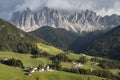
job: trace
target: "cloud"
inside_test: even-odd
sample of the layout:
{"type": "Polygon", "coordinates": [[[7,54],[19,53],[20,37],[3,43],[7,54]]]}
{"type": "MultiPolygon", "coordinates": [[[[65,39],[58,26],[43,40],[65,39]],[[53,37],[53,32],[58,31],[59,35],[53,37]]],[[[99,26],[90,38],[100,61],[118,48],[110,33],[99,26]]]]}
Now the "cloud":
{"type": "Polygon", "coordinates": [[[52,0],[47,0],[47,2],[46,6],[53,8],[62,9],[69,9],[74,8],[68,0],[62,0],[64,1],[58,0],[54,0],[50,1],[52,0]]]}
{"type": "Polygon", "coordinates": [[[94,11],[98,13],[97,14],[105,16],[103,15],[119,14],[120,16],[120,0],[0,0],[0,17],[5,19],[9,19],[10,15],[13,11],[22,10],[26,9],[28,7],[33,10],[39,10],[43,7],[47,6],[51,8],[59,9],[72,10],[82,10],[89,9],[94,11]]]}
{"type": "Polygon", "coordinates": [[[120,6],[120,0],[24,0],[24,3],[19,5],[17,5],[17,10],[23,10],[27,8],[25,7],[29,7],[33,10],[38,10],[43,7],[46,6],[50,7],[51,8],[60,9],[75,10],[84,10],[89,9],[94,11],[97,12],[98,15],[104,15],[102,16],[107,15],[116,14],[120,14],[120,8],[119,10],[120,6]]]}
{"type": "Polygon", "coordinates": [[[2,18],[8,20],[9,19],[11,14],[13,11],[14,10],[16,9],[16,5],[21,4],[25,3],[24,2],[24,0],[0,0],[0,18],[2,18]]]}
{"type": "Polygon", "coordinates": [[[17,5],[15,10],[23,10],[27,8],[28,7],[33,10],[36,10],[46,5],[46,2],[48,2],[48,0],[24,0],[24,3],[22,4],[17,5]]]}
{"type": "Polygon", "coordinates": [[[95,11],[97,12],[97,14],[105,16],[103,15],[109,15],[116,14],[120,15],[120,0],[103,0],[106,1],[102,3],[104,4],[98,5],[95,6],[99,8],[97,10],[95,7],[95,11]]]}

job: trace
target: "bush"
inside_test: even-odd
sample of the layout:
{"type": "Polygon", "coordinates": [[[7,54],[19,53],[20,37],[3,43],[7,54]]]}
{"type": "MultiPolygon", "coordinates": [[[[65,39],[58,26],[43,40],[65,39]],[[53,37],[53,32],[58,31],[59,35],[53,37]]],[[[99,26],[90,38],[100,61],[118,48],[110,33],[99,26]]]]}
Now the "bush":
{"type": "Polygon", "coordinates": [[[12,58],[12,59],[5,60],[1,60],[0,62],[3,64],[5,64],[11,66],[23,68],[24,67],[22,61],[12,58]]]}

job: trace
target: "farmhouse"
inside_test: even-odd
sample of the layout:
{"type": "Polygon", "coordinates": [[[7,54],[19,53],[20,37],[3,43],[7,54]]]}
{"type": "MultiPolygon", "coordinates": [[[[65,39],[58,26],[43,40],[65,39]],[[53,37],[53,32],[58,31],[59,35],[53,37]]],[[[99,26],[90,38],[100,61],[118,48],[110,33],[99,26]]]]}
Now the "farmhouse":
{"type": "Polygon", "coordinates": [[[80,63],[73,63],[73,68],[78,68],[82,66],[84,66],[80,63]]]}
{"type": "Polygon", "coordinates": [[[51,69],[50,68],[48,65],[44,65],[44,67],[39,67],[41,66],[37,67],[24,67],[25,72],[26,71],[30,73],[28,74],[31,74],[38,71],[38,72],[49,71],[55,71],[51,69]]]}

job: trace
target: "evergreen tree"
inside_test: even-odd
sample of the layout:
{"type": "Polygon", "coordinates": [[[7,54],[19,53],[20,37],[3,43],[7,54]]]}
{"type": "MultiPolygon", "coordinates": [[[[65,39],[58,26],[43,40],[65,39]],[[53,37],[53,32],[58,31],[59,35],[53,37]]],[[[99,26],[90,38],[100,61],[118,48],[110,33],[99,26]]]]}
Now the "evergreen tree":
{"type": "Polygon", "coordinates": [[[87,56],[83,56],[79,58],[78,62],[82,63],[83,64],[84,64],[88,61],[86,57],[87,56]]]}

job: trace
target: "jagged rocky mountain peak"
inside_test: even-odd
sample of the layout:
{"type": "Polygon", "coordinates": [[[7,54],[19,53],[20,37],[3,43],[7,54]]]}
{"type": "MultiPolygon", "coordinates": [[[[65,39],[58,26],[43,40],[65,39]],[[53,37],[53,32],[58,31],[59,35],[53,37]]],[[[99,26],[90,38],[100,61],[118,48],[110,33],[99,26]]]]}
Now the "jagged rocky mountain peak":
{"type": "Polygon", "coordinates": [[[106,16],[102,17],[98,15],[94,12],[90,10],[84,10],[84,11],[82,10],[74,13],[72,14],[73,15],[67,14],[71,16],[69,17],[67,16],[62,14],[62,12],[58,10],[52,9],[47,7],[43,7],[42,9],[37,12],[38,11],[34,11],[29,8],[28,8],[24,11],[20,12],[18,11],[13,13],[12,17],[11,18],[10,22],[23,30],[27,32],[29,31],[33,31],[43,26],[50,26],[56,28],[61,28],[65,29],[69,31],[78,32],[90,32],[98,30],[103,30],[113,28],[111,27],[116,26],[120,24],[120,16],[114,14],[110,16],[106,16]]]}

